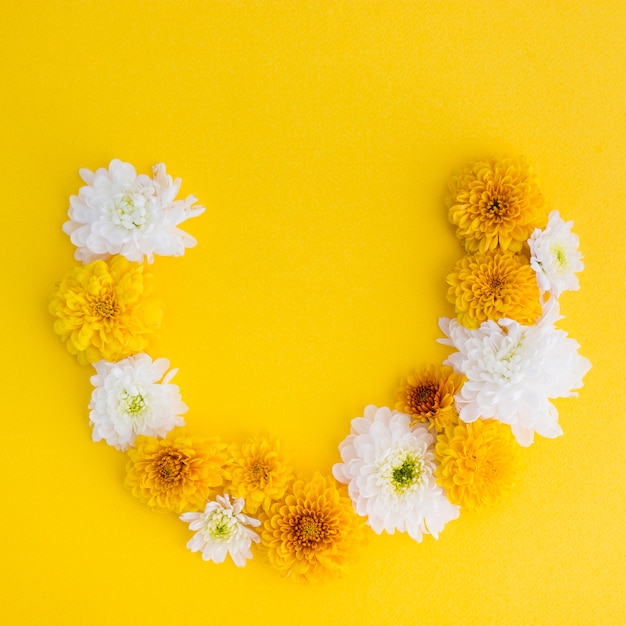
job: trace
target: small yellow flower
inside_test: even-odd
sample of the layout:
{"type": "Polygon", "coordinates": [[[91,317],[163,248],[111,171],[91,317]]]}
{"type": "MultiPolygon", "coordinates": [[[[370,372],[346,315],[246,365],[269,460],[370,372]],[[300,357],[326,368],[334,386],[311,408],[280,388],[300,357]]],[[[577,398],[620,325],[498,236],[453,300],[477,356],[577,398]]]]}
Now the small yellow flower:
{"type": "Polygon", "coordinates": [[[316,473],[308,483],[302,480],[296,481],[283,500],[272,505],[269,519],[265,521],[262,533],[262,544],[267,551],[270,563],[279,570],[299,581],[315,581],[338,576],[345,568],[351,557],[365,541],[364,519],[356,514],[344,487],[340,487],[332,478],[316,473]]]}
{"type": "Polygon", "coordinates": [[[538,186],[536,177],[526,160],[522,156],[514,159],[499,160],[492,158],[472,163],[451,182],[448,201],[450,221],[457,226],[457,236],[465,242],[466,249],[471,252],[500,249],[519,252],[534,230],[545,225],[546,215],[543,196],[538,186]]]}
{"type": "Polygon", "coordinates": [[[446,490],[450,502],[471,509],[495,504],[505,495],[509,493],[515,484],[520,468],[520,448],[512,435],[510,427],[492,419],[466,423],[460,422],[455,426],[450,426],[437,436],[435,455],[439,464],[436,471],[437,483],[446,490]]]}
{"type": "Polygon", "coordinates": [[[458,420],[458,415],[454,403],[454,395],[459,392],[463,382],[463,377],[455,373],[451,367],[428,364],[419,370],[410,372],[405,383],[398,391],[398,401],[396,405],[396,409],[412,417],[411,426],[419,422],[428,422],[430,427],[435,427],[437,431],[441,431],[448,425],[455,424],[458,420]]]}
{"type": "Polygon", "coordinates": [[[467,328],[476,329],[486,320],[497,321],[502,318],[510,318],[524,325],[533,325],[541,314],[540,294],[535,274],[530,265],[522,256],[495,251],[468,255],[459,260],[447,278],[448,288],[447,299],[455,305],[458,322],[467,328]]]}
{"type": "Polygon", "coordinates": [[[129,459],[127,463],[125,484],[138,499],[152,508],[172,511],[179,514],[185,511],[198,511],[204,509],[207,499],[215,494],[215,489],[224,483],[224,467],[227,457],[225,450],[227,445],[220,442],[219,438],[193,437],[186,434],[179,434],[182,430],[172,430],[164,440],[146,436],[138,436],[135,441],[135,447],[128,451],[129,459]]]}
{"type": "Polygon", "coordinates": [[[84,266],[72,268],[60,283],[50,302],[49,311],[55,317],[54,330],[66,344],[68,351],[76,356],[80,364],[94,363],[102,359],[113,362],[144,351],[147,346],[150,335],[154,333],[160,325],[162,313],[159,303],[149,296],[152,290],[152,276],[144,271],[144,266],[130,261],[121,256],[114,256],[108,261],[97,260],[84,266]]]}
{"type": "Polygon", "coordinates": [[[288,465],[281,451],[280,441],[258,437],[253,437],[242,445],[232,444],[228,450],[230,456],[226,470],[227,477],[230,482],[228,489],[231,495],[244,498],[245,502],[244,512],[254,516],[260,508],[267,514],[273,501],[280,500],[283,496],[293,478],[292,468],[288,465]]]}

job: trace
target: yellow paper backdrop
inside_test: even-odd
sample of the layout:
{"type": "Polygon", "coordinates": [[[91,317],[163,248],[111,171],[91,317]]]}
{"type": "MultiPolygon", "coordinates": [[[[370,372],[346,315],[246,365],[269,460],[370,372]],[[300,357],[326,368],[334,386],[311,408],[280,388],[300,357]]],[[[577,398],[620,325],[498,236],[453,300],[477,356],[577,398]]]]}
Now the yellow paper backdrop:
{"type": "Polygon", "coordinates": [[[2,2],[0,129],[2,188],[2,384],[4,405],[2,614],[5,624],[580,624],[625,624],[624,353],[624,210],[626,206],[626,100],[625,55],[626,3],[620,1],[506,2],[468,1],[390,2],[42,1],[2,2]],[[217,567],[184,549],[190,531],[174,516],[151,513],[123,488],[124,455],[91,440],[87,411],[90,369],[78,366],[52,332],[46,301],[55,283],[73,263],[71,243],[61,231],[70,195],[79,191],[78,167],[101,168],[117,156],[145,172],[161,160],[208,209],[185,226],[200,242],[182,258],[156,260],[157,291],[167,305],[161,335],[151,354],[170,359],[189,410],[187,421],[192,430],[233,440],[262,431],[282,437],[301,472],[330,471],[350,422],[368,403],[391,405],[398,382],[409,368],[442,360],[448,352],[437,344],[437,317],[452,313],[445,299],[445,276],[462,251],[446,218],[443,199],[449,174],[470,159],[494,153],[525,154],[534,163],[551,206],[574,221],[586,262],[579,292],[562,296],[563,325],[594,364],[579,398],[557,401],[565,437],[539,441],[525,452],[525,472],[513,495],[493,510],[463,514],[435,541],[429,536],[420,545],[403,535],[375,536],[343,579],[318,586],[294,585],[257,558],[240,571],[230,562],[217,567]]]}

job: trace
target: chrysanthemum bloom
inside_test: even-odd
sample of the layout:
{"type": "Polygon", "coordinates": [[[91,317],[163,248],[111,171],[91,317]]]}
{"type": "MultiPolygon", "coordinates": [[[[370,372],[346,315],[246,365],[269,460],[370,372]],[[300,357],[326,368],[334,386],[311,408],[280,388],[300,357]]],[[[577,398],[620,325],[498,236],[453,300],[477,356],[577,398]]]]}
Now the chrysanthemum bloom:
{"type": "Polygon", "coordinates": [[[234,495],[241,497],[245,500],[245,512],[254,515],[261,509],[268,514],[271,503],[281,499],[293,478],[293,472],[282,453],[280,442],[260,437],[253,437],[243,444],[233,444],[228,448],[229,458],[226,468],[227,479],[231,482],[227,489],[234,495]]]}
{"type": "Polygon", "coordinates": [[[266,549],[270,563],[280,571],[299,581],[315,581],[337,576],[345,569],[352,556],[365,541],[364,525],[362,519],[355,513],[350,500],[333,478],[316,473],[310,481],[296,480],[281,502],[273,503],[269,516],[262,529],[262,545],[266,549]]]}
{"type": "Polygon", "coordinates": [[[459,175],[453,178],[448,199],[449,219],[457,228],[457,235],[465,244],[469,252],[500,249],[518,253],[536,227],[542,227],[545,223],[544,199],[538,186],[536,177],[523,157],[512,159],[488,159],[472,163],[459,175]]]}
{"type": "Polygon", "coordinates": [[[495,420],[478,420],[470,424],[461,423],[447,428],[438,435],[435,452],[438,463],[436,474],[438,484],[444,488],[450,501],[465,508],[474,509],[483,506],[490,506],[496,503],[514,487],[518,475],[520,464],[520,448],[513,436],[509,427],[495,420]]]}
{"type": "Polygon", "coordinates": [[[248,526],[256,527],[260,525],[259,521],[242,513],[244,502],[243,498],[236,499],[232,504],[226,493],[223,497],[218,495],[215,501],[208,502],[203,512],[192,512],[181,514],[180,519],[188,523],[190,530],[197,531],[186,546],[193,552],[202,552],[203,560],[222,564],[228,553],[239,568],[245,566],[246,560],[252,558],[251,545],[260,541],[260,536],[248,526]]]}
{"type": "Polygon", "coordinates": [[[582,379],[591,366],[588,360],[578,354],[579,344],[553,325],[560,318],[557,299],[551,298],[544,305],[544,313],[536,325],[528,327],[509,319],[502,319],[497,323],[491,321],[485,322],[477,330],[469,330],[454,320],[441,317],[439,326],[447,338],[438,341],[457,349],[444,363],[468,379],[454,399],[462,422],[473,422],[480,418],[493,418],[510,425],[514,435],[520,445],[527,446],[532,443],[534,433],[551,438],[561,435],[562,430],[558,423],[558,413],[550,398],[577,396],[572,390],[583,386],[582,379]]]}
{"type": "Polygon", "coordinates": [[[152,264],[154,255],[181,256],[186,248],[196,245],[195,239],[176,226],[182,222],[203,212],[205,207],[194,205],[196,198],[192,195],[183,200],[174,200],[181,186],[181,178],[174,181],[167,175],[163,164],[154,165],[152,178],[145,175],[137,175],[134,166],[114,158],[108,168],[100,168],[94,173],[87,169],[80,169],[80,177],[88,184],[80,189],[78,196],[72,196],[68,213],[70,220],[63,225],[63,231],[70,236],[72,243],[77,247],[75,259],[85,262],[106,258],[111,255],[119,254],[132,261],[141,262],[145,259],[152,264]]]}
{"type": "Polygon", "coordinates": [[[571,232],[573,221],[564,222],[557,211],[552,211],[549,216],[548,224],[544,230],[536,229],[528,241],[531,254],[530,263],[536,273],[539,286],[542,293],[549,292],[556,298],[565,290],[579,290],[579,284],[576,273],[583,270],[582,256],[578,249],[579,243],[578,237],[571,232]]]}
{"type": "Polygon", "coordinates": [[[106,262],[99,260],[84,266],[72,268],[60,283],[50,302],[49,311],[55,317],[54,330],[66,344],[68,351],[76,356],[80,364],[94,363],[101,360],[117,361],[145,350],[151,336],[159,327],[162,316],[161,304],[150,296],[152,289],[152,276],[144,271],[145,266],[127,261],[124,257],[116,256],[106,262]]]}
{"type": "Polygon", "coordinates": [[[463,381],[462,377],[455,373],[450,367],[428,364],[419,370],[409,373],[406,382],[398,391],[398,401],[395,409],[410,416],[412,425],[419,422],[426,422],[439,432],[448,425],[458,422],[458,416],[454,403],[454,396],[459,390],[463,381]]]}
{"type": "Polygon", "coordinates": [[[182,401],[178,385],[168,384],[178,370],[174,369],[165,375],[169,367],[169,361],[163,358],[153,361],[147,354],[141,353],[115,363],[101,361],[93,365],[98,373],[90,378],[94,388],[89,406],[90,410],[90,422],[93,427],[92,436],[94,441],[104,440],[116,449],[124,451],[133,444],[137,435],[145,435],[163,437],[176,426],[185,425],[181,414],[187,412],[187,407],[182,401]]]}
{"type": "Polygon", "coordinates": [[[430,434],[426,425],[418,423],[411,429],[409,416],[386,408],[378,408],[370,404],[365,410],[364,417],[352,419],[351,434],[340,444],[339,449],[343,463],[334,465],[333,474],[337,480],[348,484],[349,493],[357,513],[367,517],[369,524],[378,535],[384,530],[392,535],[397,530],[408,533],[415,541],[421,541],[423,534],[428,533],[437,538],[446,523],[459,517],[459,508],[449,502],[442,488],[435,481],[434,436],[430,434]]]}
{"type": "Polygon", "coordinates": [[[225,445],[216,437],[209,438],[195,437],[172,430],[164,440],[141,435],[136,438],[135,447],[129,449],[125,484],[138,499],[152,508],[172,511],[179,514],[185,511],[197,511],[203,509],[207,500],[224,481],[223,467],[226,461],[225,445]]]}
{"type": "Polygon", "coordinates": [[[464,256],[457,263],[447,278],[448,288],[447,298],[455,307],[458,320],[466,328],[477,328],[483,321],[490,320],[496,321],[505,317],[516,320],[521,324],[532,325],[541,314],[540,294],[535,273],[525,259],[521,256],[495,251],[464,256]]]}

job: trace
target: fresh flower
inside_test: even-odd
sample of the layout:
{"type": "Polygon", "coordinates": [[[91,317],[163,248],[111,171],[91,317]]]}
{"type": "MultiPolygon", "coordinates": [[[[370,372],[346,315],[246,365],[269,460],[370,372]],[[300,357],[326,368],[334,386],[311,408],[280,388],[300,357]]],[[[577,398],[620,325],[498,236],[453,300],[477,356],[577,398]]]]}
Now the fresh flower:
{"type": "Polygon", "coordinates": [[[458,422],[458,417],[454,403],[454,396],[459,390],[463,382],[462,377],[455,373],[450,367],[429,364],[419,370],[410,372],[405,383],[398,391],[398,401],[396,405],[397,410],[410,416],[412,425],[419,422],[425,422],[440,431],[448,425],[458,422]]]}
{"type": "Polygon", "coordinates": [[[68,351],[76,356],[80,364],[94,363],[101,360],[117,361],[145,350],[150,337],[159,327],[162,315],[160,304],[150,296],[152,289],[152,276],[144,271],[144,266],[131,262],[120,256],[116,256],[107,261],[98,260],[81,267],[72,268],[59,285],[50,302],[49,311],[55,317],[54,330],[66,344],[68,351]]]}
{"type": "Polygon", "coordinates": [[[187,412],[187,407],[182,401],[178,386],[169,383],[178,370],[174,369],[165,375],[170,365],[168,360],[163,358],[153,361],[147,354],[141,353],[115,363],[101,361],[94,364],[97,374],[91,377],[91,382],[94,387],[89,405],[90,413],[90,422],[93,427],[92,437],[94,441],[104,440],[116,449],[124,451],[133,444],[137,435],[145,435],[163,437],[176,426],[184,426],[184,421],[180,414],[187,412]]]}
{"type": "Polygon", "coordinates": [[[188,523],[190,530],[197,531],[186,545],[193,552],[202,552],[203,560],[222,564],[228,553],[239,568],[245,566],[246,560],[252,558],[251,545],[260,541],[259,534],[247,526],[256,527],[260,525],[259,521],[241,513],[244,503],[243,498],[238,498],[231,505],[229,495],[217,496],[215,501],[208,502],[203,512],[192,512],[181,514],[180,519],[188,523]]]}
{"type": "Polygon", "coordinates": [[[135,447],[129,449],[125,483],[135,497],[152,508],[172,511],[179,514],[185,511],[197,511],[203,509],[207,500],[224,481],[223,467],[226,461],[225,445],[217,437],[209,438],[193,437],[175,430],[169,433],[164,440],[141,435],[136,438],[135,447]]]}
{"type": "Polygon", "coordinates": [[[392,535],[397,530],[408,533],[414,540],[421,541],[424,533],[431,533],[436,539],[446,523],[459,517],[459,508],[449,502],[442,488],[436,484],[433,448],[434,438],[424,424],[416,424],[411,430],[409,416],[386,408],[378,408],[370,404],[365,410],[364,417],[352,419],[351,434],[338,446],[343,463],[334,465],[333,474],[337,480],[348,484],[349,493],[357,513],[368,518],[368,523],[378,535],[384,530],[392,535]]]}
{"type": "Polygon", "coordinates": [[[268,514],[271,503],[281,499],[293,478],[293,471],[286,461],[281,451],[280,441],[258,437],[253,437],[243,444],[232,444],[228,450],[230,456],[227,467],[227,477],[230,481],[229,491],[235,495],[245,499],[245,512],[255,515],[259,509],[268,514]]]}
{"type": "Polygon", "coordinates": [[[273,503],[269,518],[265,521],[262,531],[262,541],[271,564],[279,570],[299,581],[315,581],[337,576],[344,570],[352,555],[365,541],[363,521],[355,513],[349,499],[331,477],[324,477],[316,472],[310,481],[297,480],[281,502],[273,503]]]}
{"type": "Polygon", "coordinates": [[[558,411],[548,399],[578,395],[571,390],[583,387],[582,379],[591,366],[589,361],[578,354],[579,344],[553,325],[560,318],[557,300],[552,298],[544,304],[544,313],[536,325],[529,327],[510,319],[502,319],[497,323],[488,320],[475,330],[466,329],[454,320],[440,318],[440,328],[447,337],[438,341],[457,349],[444,363],[468,379],[454,399],[463,422],[473,422],[480,418],[494,418],[510,425],[518,443],[526,447],[532,443],[534,433],[551,438],[563,434],[558,422],[558,411]]]}
{"type": "Polygon", "coordinates": [[[111,255],[119,254],[132,261],[141,262],[146,258],[149,263],[153,262],[154,254],[166,256],[182,256],[186,247],[196,245],[195,239],[177,227],[182,222],[203,212],[205,207],[194,205],[196,198],[192,195],[183,200],[175,200],[181,185],[181,178],[174,181],[167,175],[163,164],[154,165],[152,178],[145,175],[138,175],[131,164],[114,159],[107,168],[99,168],[95,173],[87,169],[80,169],[80,176],[87,185],[80,188],[78,196],[70,196],[69,219],[63,226],[63,231],[70,236],[72,243],[76,246],[75,259],[85,262],[104,259],[111,255]]]}
{"type": "Polygon", "coordinates": [[[473,509],[483,506],[490,506],[496,503],[514,487],[520,467],[520,448],[512,435],[510,428],[495,420],[479,420],[469,424],[461,423],[449,427],[437,437],[435,456],[439,464],[436,471],[437,483],[444,488],[450,501],[464,508],[473,509]]]}
{"type": "Polygon", "coordinates": [[[506,317],[527,325],[533,324],[541,314],[540,295],[535,274],[526,260],[520,256],[496,251],[463,256],[446,279],[449,286],[447,297],[455,306],[458,321],[465,327],[474,329],[487,320],[497,321],[502,318],[506,317]]]}
{"type": "Polygon", "coordinates": [[[545,225],[544,200],[535,176],[525,158],[499,160],[492,158],[472,163],[459,175],[452,180],[448,202],[450,220],[457,228],[457,235],[465,244],[469,252],[500,249],[504,251],[519,252],[535,228],[545,225]]]}
{"type": "Polygon", "coordinates": [[[578,249],[579,241],[577,236],[571,232],[573,221],[564,222],[557,211],[552,211],[549,216],[548,224],[544,230],[535,229],[529,241],[531,256],[530,260],[531,266],[536,272],[538,283],[541,292],[549,292],[557,299],[563,291],[580,289],[576,273],[583,270],[582,256],[578,249]]]}

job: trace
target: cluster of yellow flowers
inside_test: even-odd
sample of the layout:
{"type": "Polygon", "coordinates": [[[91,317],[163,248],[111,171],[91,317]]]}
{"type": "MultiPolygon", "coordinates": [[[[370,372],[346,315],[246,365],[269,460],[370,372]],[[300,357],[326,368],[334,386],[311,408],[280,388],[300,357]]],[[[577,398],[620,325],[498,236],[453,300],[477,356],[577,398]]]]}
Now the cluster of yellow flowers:
{"type": "MultiPolygon", "coordinates": [[[[242,443],[224,443],[217,437],[197,437],[181,427],[151,431],[161,436],[129,435],[134,423],[124,425],[125,438],[111,439],[122,450],[128,446],[125,485],[137,499],[154,509],[174,512],[200,533],[187,545],[194,551],[203,549],[203,558],[220,562],[225,558],[224,540],[237,536],[244,537],[230,554],[238,565],[244,564],[254,540],[277,570],[297,580],[314,581],[339,574],[366,539],[364,514],[355,513],[354,494],[332,476],[317,473],[307,481],[296,475],[277,438],[253,437],[242,443]],[[211,541],[223,544],[212,552],[211,541]],[[261,527],[254,532],[245,526],[261,527]]],[[[524,158],[476,161],[452,180],[448,199],[449,217],[467,251],[447,276],[447,298],[455,307],[458,322],[467,329],[478,329],[483,322],[508,318],[529,327],[542,315],[542,301],[527,242],[535,229],[545,227],[547,216],[536,177],[524,158]]],[[[396,409],[411,419],[410,427],[425,423],[435,437],[434,456],[437,464],[433,474],[451,504],[470,509],[494,504],[514,486],[520,470],[520,449],[509,426],[494,419],[480,419],[469,424],[460,420],[455,400],[467,379],[446,365],[427,365],[410,373],[398,391],[396,409]]],[[[161,324],[161,304],[152,294],[152,277],[144,265],[117,254],[72,268],[58,285],[49,303],[55,331],[81,365],[94,364],[102,379],[107,366],[136,355],[152,363],[144,352],[161,324]]],[[[136,420],[144,409],[145,397],[122,390],[127,420],[136,420]]],[[[112,161],[110,179],[132,173],[127,164],[112,161]]],[[[406,464],[392,469],[395,482],[408,477],[406,464]]],[[[98,170],[97,176],[110,175],[104,170],[98,170]]]]}

